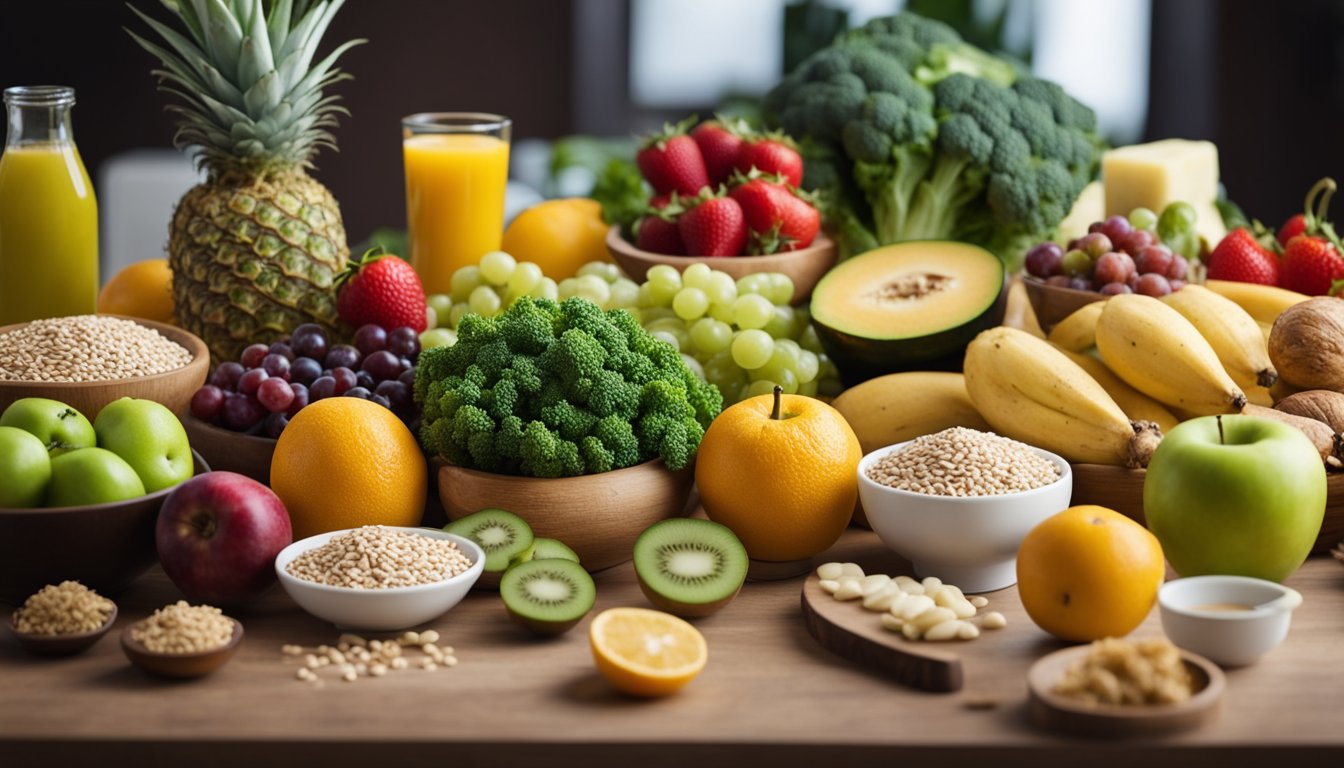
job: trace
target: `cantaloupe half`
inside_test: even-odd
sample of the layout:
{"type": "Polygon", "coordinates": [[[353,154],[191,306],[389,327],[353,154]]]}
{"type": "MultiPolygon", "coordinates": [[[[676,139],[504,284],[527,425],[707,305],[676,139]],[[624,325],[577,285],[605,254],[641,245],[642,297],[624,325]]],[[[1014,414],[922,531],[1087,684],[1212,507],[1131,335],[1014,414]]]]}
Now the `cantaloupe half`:
{"type": "Polygon", "coordinates": [[[990,252],[969,244],[945,241],[912,241],[876,248],[840,263],[818,282],[812,293],[811,316],[825,350],[837,366],[847,387],[886,373],[913,370],[960,370],[966,346],[979,332],[1003,321],[1005,272],[1001,261],[990,252]]]}

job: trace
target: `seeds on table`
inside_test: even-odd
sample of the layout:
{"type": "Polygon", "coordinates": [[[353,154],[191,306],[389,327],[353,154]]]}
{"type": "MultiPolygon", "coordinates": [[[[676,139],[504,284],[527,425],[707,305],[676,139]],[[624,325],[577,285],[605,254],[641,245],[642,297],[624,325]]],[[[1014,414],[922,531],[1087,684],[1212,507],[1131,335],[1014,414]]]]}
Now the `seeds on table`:
{"type": "Polygon", "coordinates": [[[67,635],[93,632],[103,626],[115,608],[114,603],[76,581],[65,581],[57,585],[47,585],[27,599],[22,606],[13,613],[11,620],[14,629],[20,633],[36,635],[67,635]]]}
{"type": "Polygon", "coordinates": [[[410,531],[380,526],[366,526],[332,538],[321,546],[301,554],[288,564],[287,571],[297,578],[319,584],[357,589],[380,589],[437,583],[463,573],[471,567],[471,560],[450,540],[432,538],[410,531]]]}
{"type": "Polygon", "coordinates": [[[226,646],[232,637],[234,624],[219,608],[206,605],[191,606],[185,601],[180,600],[174,604],[161,608],[148,618],[132,626],[131,637],[148,651],[157,653],[178,654],[202,653],[226,646]]]}
{"type": "Polygon", "coordinates": [[[191,362],[192,356],[185,348],[152,329],[130,320],[101,315],[81,315],[38,320],[0,335],[0,380],[43,382],[81,382],[104,381],[163,373],[181,368],[191,362]]]}
{"type": "Polygon", "coordinates": [[[1037,454],[1026,444],[990,433],[962,427],[954,427],[934,434],[918,437],[905,446],[882,457],[867,470],[868,477],[878,483],[897,489],[930,495],[964,497],[998,495],[1021,492],[1048,485],[1059,479],[1060,472],[1054,463],[1037,454]]]}
{"type": "Polygon", "coordinates": [[[303,665],[295,671],[295,678],[301,681],[321,682],[320,668],[329,667],[336,671],[336,677],[344,682],[354,682],[361,677],[382,677],[393,671],[411,669],[411,662],[403,653],[408,650],[418,650],[422,655],[415,660],[415,666],[424,671],[433,671],[443,667],[457,666],[459,661],[452,646],[439,646],[440,634],[433,629],[422,632],[408,631],[397,638],[385,640],[369,639],[350,633],[341,634],[335,646],[320,645],[312,648],[291,644],[282,644],[281,653],[287,657],[304,657],[303,665]]]}
{"type": "Polygon", "coordinates": [[[1094,704],[1117,705],[1151,705],[1183,702],[1191,697],[1193,682],[1176,646],[1164,637],[1152,637],[1130,641],[1114,638],[1105,638],[1092,643],[1086,655],[1071,664],[1052,692],[1094,704]]]}

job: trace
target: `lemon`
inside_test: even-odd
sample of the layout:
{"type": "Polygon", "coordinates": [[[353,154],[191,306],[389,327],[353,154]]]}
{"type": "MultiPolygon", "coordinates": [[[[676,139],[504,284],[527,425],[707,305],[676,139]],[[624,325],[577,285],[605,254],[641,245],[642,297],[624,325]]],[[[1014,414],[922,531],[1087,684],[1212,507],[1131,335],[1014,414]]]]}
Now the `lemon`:
{"type": "Polygon", "coordinates": [[[589,633],[592,650],[597,668],[612,686],[623,692],[638,696],[655,697],[671,694],[686,685],[700,673],[707,661],[707,644],[702,634],[686,621],[661,611],[639,608],[613,608],[601,612],[591,623],[589,633]]]}

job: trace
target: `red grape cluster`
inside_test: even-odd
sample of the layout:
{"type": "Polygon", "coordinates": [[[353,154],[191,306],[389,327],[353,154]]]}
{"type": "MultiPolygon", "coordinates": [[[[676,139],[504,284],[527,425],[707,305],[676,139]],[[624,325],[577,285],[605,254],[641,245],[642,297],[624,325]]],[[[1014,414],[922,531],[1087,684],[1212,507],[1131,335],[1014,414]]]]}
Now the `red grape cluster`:
{"type": "Polygon", "coordinates": [[[1189,267],[1187,259],[1164,245],[1152,228],[1134,226],[1137,211],[1128,218],[1118,215],[1090,225],[1088,234],[1069,242],[1066,249],[1053,242],[1040,243],[1026,254],[1025,262],[1027,273],[1052,285],[1099,292],[1106,295],[1137,293],[1160,298],[1186,285],[1189,267]]]}
{"type": "Polygon", "coordinates": [[[334,396],[359,397],[386,407],[410,425],[417,416],[412,396],[416,362],[420,353],[419,335],[409,326],[390,331],[373,324],[363,326],[355,333],[352,344],[332,344],[327,332],[315,323],[297,326],[291,335],[270,345],[254,344],[244,349],[238,362],[226,362],[217,367],[209,382],[194,393],[189,406],[194,417],[234,431],[277,438],[297,412],[311,402],[334,396]]]}

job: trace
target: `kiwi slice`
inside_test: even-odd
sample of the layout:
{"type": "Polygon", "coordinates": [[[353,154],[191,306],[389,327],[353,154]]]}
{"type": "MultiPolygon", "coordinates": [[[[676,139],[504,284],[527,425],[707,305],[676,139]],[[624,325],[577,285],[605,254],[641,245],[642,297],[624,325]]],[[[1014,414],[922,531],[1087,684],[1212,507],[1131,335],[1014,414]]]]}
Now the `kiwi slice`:
{"type": "Polygon", "coordinates": [[[745,579],[748,566],[748,554],[735,534],[725,526],[708,520],[675,518],[654,523],[641,534],[634,544],[634,565],[641,589],[649,600],[660,609],[684,617],[708,616],[730,602],[738,593],[745,579]]]}
{"type": "Polygon", "coordinates": [[[592,609],[596,595],[596,588],[591,576],[577,562],[556,558],[533,560],[515,565],[507,570],[501,579],[500,594],[511,617],[521,625],[537,633],[557,635],[570,629],[592,609]]]}
{"type": "Polygon", "coordinates": [[[511,561],[511,566],[532,560],[549,559],[563,559],[578,563],[581,559],[573,550],[559,540],[542,537],[536,537],[531,548],[513,557],[511,561]]]}
{"type": "Polygon", "coordinates": [[[521,517],[502,509],[490,508],[466,516],[450,523],[444,527],[444,531],[469,538],[480,546],[485,553],[484,572],[501,574],[508,566],[512,557],[532,547],[534,538],[531,528],[521,517]]]}

